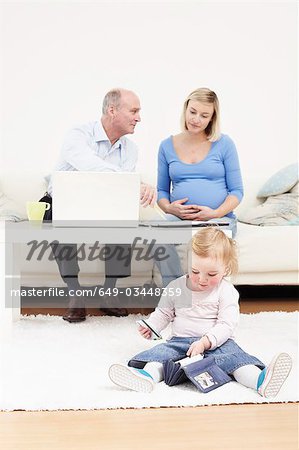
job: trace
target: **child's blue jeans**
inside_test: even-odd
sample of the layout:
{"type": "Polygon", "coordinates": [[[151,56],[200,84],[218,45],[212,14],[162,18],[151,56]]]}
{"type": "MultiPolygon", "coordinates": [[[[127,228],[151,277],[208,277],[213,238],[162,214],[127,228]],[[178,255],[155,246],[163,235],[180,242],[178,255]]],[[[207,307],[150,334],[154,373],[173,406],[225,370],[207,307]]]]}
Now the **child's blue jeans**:
{"type": "MultiPolygon", "coordinates": [[[[155,361],[163,363],[169,360],[177,361],[186,357],[186,353],[193,342],[199,340],[201,337],[173,337],[165,343],[159,344],[148,350],[142,352],[133,357],[128,364],[129,366],[137,368],[143,368],[147,362],[155,361]]],[[[216,364],[225,372],[230,375],[238,368],[247,365],[254,365],[262,369],[266,366],[257,358],[243,351],[232,339],[228,339],[224,344],[213,350],[204,351],[204,357],[213,356],[216,364]]]]}

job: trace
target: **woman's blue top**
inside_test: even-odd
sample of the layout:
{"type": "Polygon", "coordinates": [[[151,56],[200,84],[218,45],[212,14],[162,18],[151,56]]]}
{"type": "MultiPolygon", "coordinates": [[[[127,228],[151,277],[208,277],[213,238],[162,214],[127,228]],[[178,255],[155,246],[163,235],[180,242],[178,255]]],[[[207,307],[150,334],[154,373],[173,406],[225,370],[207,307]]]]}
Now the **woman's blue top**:
{"type": "MultiPolygon", "coordinates": [[[[184,204],[195,204],[216,209],[223,203],[228,195],[234,195],[241,201],[243,194],[243,186],[238,157],[235,145],[230,137],[222,134],[219,140],[211,143],[211,147],[206,157],[200,162],[191,164],[183,162],[178,156],[174,148],[172,136],[162,141],[160,145],[158,157],[158,200],[165,198],[171,202],[188,197],[188,201],[184,204]]],[[[226,217],[235,217],[232,211],[226,217]]]]}

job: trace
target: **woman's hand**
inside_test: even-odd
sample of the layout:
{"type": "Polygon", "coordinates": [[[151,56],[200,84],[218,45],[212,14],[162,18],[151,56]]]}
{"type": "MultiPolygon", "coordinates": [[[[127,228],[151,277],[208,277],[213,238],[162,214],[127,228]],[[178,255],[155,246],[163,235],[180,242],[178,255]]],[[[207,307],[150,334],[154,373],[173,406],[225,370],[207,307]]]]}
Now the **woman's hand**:
{"type": "Polygon", "coordinates": [[[138,330],[142,337],[144,337],[146,339],[150,339],[151,337],[152,332],[148,328],[140,326],[139,325],[138,330]]]}
{"type": "Polygon", "coordinates": [[[184,205],[184,203],[189,199],[187,198],[182,198],[184,199],[177,200],[167,205],[166,213],[174,215],[182,219],[188,219],[188,215],[189,216],[195,214],[198,210],[198,209],[197,205],[184,205]]]}
{"type": "Polygon", "coordinates": [[[200,221],[204,221],[212,219],[217,218],[219,217],[216,210],[213,209],[207,206],[202,206],[198,205],[197,208],[198,208],[198,212],[189,216],[189,220],[200,221]]]}

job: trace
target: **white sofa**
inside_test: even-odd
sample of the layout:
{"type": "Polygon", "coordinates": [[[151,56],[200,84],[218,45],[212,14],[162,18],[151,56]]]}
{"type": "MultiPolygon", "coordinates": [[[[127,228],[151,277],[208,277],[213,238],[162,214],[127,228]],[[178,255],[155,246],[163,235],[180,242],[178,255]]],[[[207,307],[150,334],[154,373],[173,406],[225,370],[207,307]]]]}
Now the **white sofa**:
{"type": "MultiPolygon", "coordinates": [[[[241,223],[238,223],[238,232],[236,238],[239,250],[239,273],[232,279],[236,285],[290,285],[298,283],[298,226],[267,226],[263,227],[241,223]]],[[[46,183],[42,174],[38,173],[13,173],[1,172],[0,177],[0,191],[13,202],[13,207],[17,209],[18,214],[25,216],[25,202],[38,200],[46,190],[46,183]]],[[[56,261],[31,261],[23,261],[21,266],[22,278],[21,284],[25,286],[65,286],[58,273],[56,261]]],[[[118,280],[118,286],[138,286],[155,281],[158,285],[160,281],[160,274],[151,261],[137,263],[133,257],[131,277],[118,280]]],[[[104,278],[104,263],[99,261],[85,261],[80,263],[80,282],[84,285],[90,285],[101,284],[104,278]]],[[[245,194],[244,198],[235,213],[260,202],[256,198],[256,193],[266,180],[262,177],[253,177],[244,180],[245,194]]],[[[150,208],[141,211],[142,218],[149,219],[152,213],[150,208]]],[[[183,257],[184,252],[180,248],[180,253],[183,257]]],[[[147,174],[146,181],[151,178],[147,174]]]]}

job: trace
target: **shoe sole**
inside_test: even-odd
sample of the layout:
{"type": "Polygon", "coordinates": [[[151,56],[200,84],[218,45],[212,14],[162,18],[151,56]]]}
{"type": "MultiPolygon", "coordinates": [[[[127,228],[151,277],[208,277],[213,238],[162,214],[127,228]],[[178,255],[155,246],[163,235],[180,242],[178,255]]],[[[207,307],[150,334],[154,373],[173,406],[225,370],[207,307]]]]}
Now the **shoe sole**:
{"type": "Polygon", "coordinates": [[[70,319],[66,317],[63,317],[63,320],[68,321],[70,323],[76,323],[81,322],[86,320],[86,316],[85,318],[75,319],[70,319]]]}
{"type": "Polygon", "coordinates": [[[109,369],[109,376],[112,382],[121,387],[138,392],[148,393],[152,392],[153,388],[153,384],[150,380],[147,380],[145,376],[138,375],[138,371],[135,375],[129,367],[117,364],[113,364],[109,369]]]}
{"type": "Polygon", "coordinates": [[[279,354],[274,362],[271,362],[269,369],[266,374],[264,382],[261,384],[266,386],[258,391],[259,393],[265,397],[269,398],[277,395],[290,372],[292,367],[292,360],[290,356],[286,353],[279,354]]]}

